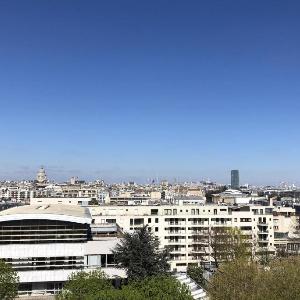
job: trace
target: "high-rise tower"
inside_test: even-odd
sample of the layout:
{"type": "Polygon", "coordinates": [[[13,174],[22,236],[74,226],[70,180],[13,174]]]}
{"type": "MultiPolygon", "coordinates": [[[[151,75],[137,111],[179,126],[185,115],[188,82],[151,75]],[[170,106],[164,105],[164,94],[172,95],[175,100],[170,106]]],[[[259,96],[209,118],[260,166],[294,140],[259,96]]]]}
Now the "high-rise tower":
{"type": "Polygon", "coordinates": [[[239,170],[231,170],[231,188],[234,189],[239,189],[239,170]]]}

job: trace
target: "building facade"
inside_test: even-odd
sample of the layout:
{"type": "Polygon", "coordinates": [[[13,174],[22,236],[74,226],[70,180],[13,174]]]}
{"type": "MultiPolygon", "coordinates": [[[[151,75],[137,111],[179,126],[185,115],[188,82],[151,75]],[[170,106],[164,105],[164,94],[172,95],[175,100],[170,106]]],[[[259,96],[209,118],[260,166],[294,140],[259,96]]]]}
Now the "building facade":
{"type": "Polygon", "coordinates": [[[20,282],[19,295],[55,294],[60,290],[70,274],[83,269],[92,269],[101,267],[112,279],[114,276],[125,277],[124,270],[116,269],[111,251],[119,241],[116,226],[112,224],[92,225],[92,219],[88,209],[83,207],[59,204],[61,205],[33,205],[13,208],[0,212],[0,258],[11,264],[13,269],[18,272],[20,282]]]}
{"type": "Polygon", "coordinates": [[[239,181],[239,170],[231,170],[231,188],[234,189],[239,189],[240,186],[239,181]]]}
{"type": "Polygon", "coordinates": [[[210,234],[213,229],[221,227],[228,228],[239,228],[243,234],[247,235],[253,246],[255,252],[267,251],[269,253],[275,253],[274,240],[272,207],[256,206],[235,207],[208,205],[204,206],[196,205],[165,205],[143,206],[108,206],[89,207],[95,223],[100,223],[112,222],[118,224],[123,231],[131,232],[145,225],[149,225],[149,230],[153,232],[160,240],[161,247],[167,247],[170,251],[170,261],[172,270],[185,271],[188,264],[201,264],[205,266],[214,264],[211,251],[210,242],[210,234]]]}

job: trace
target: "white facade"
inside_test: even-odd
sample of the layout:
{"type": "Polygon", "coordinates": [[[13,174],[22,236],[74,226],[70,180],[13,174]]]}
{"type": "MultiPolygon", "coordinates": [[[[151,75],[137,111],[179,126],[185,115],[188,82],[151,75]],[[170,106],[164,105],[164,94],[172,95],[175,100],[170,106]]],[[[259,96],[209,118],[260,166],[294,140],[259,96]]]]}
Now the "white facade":
{"type": "Polygon", "coordinates": [[[91,224],[92,220],[88,209],[83,207],[67,205],[62,204],[58,205],[45,204],[43,205],[33,205],[13,208],[0,212],[0,259],[4,259],[8,263],[18,272],[20,283],[20,294],[38,294],[55,293],[62,288],[63,284],[71,273],[79,271],[83,269],[91,269],[100,268],[112,278],[117,276],[122,277],[126,276],[125,271],[115,268],[114,260],[111,251],[120,240],[114,233],[114,228],[109,228],[107,223],[101,231],[101,226],[97,226],[98,233],[94,240],[92,234],[91,224]]]}
{"type": "Polygon", "coordinates": [[[211,228],[218,227],[235,227],[240,228],[243,233],[249,235],[256,246],[255,250],[264,249],[273,252],[275,251],[274,244],[273,221],[272,208],[261,206],[247,206],[244,210],[234,210],[226,206],[206,205],[207,206],[189,205],[160,205],[156,206],[107,206],[91,207],[90,210],[95,223],[101,223],[109,221],[114,221],[125,231],[131,232],[136,229],[144,225],[149,225],[153,233],[159,237],[161,246],[171,248],[171,268],[178,270],[185,270],[189,263],[209,262],[211,258],[209,254],[210,250],[208,246],[207,233],[211,228]],[[203,234],[203,239],[198,237],[203,234]]]}

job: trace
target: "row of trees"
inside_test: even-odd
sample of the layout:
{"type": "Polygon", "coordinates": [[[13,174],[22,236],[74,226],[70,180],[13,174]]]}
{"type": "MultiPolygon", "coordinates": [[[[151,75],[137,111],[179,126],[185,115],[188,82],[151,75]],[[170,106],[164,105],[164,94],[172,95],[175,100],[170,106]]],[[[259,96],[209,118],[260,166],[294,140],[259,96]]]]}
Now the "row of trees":
{"type": "Polygon", "coordinates": [[[187,287],[182,285],[173,277],[166,275],[160,275],[145,277],[141,280],[131,280],[128,284],[124,285],[119,289],[114,288],[110,281],[101,270],[96,270],[89,272],[80,271],[82,272],[72,274],[61,292],[58,296],[58,300],[161,300],[191,300],[193,299],[187,287]]]}

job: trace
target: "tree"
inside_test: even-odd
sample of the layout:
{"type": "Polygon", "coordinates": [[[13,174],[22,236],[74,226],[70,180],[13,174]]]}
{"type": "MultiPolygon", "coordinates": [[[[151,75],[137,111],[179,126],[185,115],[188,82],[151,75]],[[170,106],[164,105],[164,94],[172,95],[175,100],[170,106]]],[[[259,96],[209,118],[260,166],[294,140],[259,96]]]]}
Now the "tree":
{"type": "Polygon", "coordinates": [[[237,299],[242,300],[262,300],[266,299],[279,300],[300,299],[300,284],[299,280],[300,274],[300,257],[289,257],[273,260],[268,267],[262,266],[255,262],[242,259],[223,264],[212,277],[208,285],[208,292],[211,300],[233,300],[237,299]]]}
{"type": "Polygon", "coordinates": [[[148,277],[141,281],[137,281],[133,282],[126,287],[126,289],[135,290],[139,292],[143,298],[140,299],[151,300],[192,300],[193,298],[189,290],[186,285],[182,285],[178,280],[171,276],[165,275],[160,275],[158,276],[148,277]]]}
{"type": "Polygon", "coordinates": [[[187,269],[187,275],[199,285],[202,287],[205,285],[205,280],[203,276],[203,271],[202,267],[191,265],[189,265],[187,269]]]}
{"type": "Polygon", "coordinates": [[[300,284],[299,280],[300,276],[300,257],[287,257],[289,258],[277,259],[273,260],[270,264],[268,270],[269,268],[268,275],[261,279],[261,296],[265,297],[263,299],[281,300],[296,299],[300,299],[300,284]]]}
{"type": "Polygon", "coordinates": [[[211,255],[213,258],[217,269],[221,262],[226,262],[230,261],[234,259],[238,259],[252,256],[252,249],[253,245],[248,236],[242,234],[238,228],[226,227],[214,227],[209,230],[209,244],[211,251],[211,255]]]}
{"type": "Polygon", "coordinates": [[[97,199],[94,198],[89,201],[89,205],[99,205],[99,203],[97,199]]]}
{"type": "Polygon", "coordinates": [[[182,285],[175,278],[168,275],[166,276],[160,276],[148,277],[140,281],[132,281],[127,285],[123,285],[121,289],[114,289],[102,272],[98,271],[92,272],[80,272],[76,274],[72,274],[57,298],[60,300],[192,300],[191,294],[186,285],[182,285]]]}
{"type": "Polygon", "coordinates": [[[115,260],[119,267],[125,268],[127,271],[128,280],[141,280],[149,276],[162,275],[167,273],[170,267],[168,263],[168,254],[166,250],[159,250],[159,240],[148,230],[148,226],[145,226],[133,233],[125,233],[125,234],[122,240],[116,247],[113,252],[115,256],[115,260]]]}
{"type": "Polygon", "coordinates": [[[71,274],[67,282],[65,283],[64,288],[58,296],[58,300],[84,300],[92,297],[98,293],[104,290],[109,290],[113,289],[111,282],[102,271],[98,270],[95,270],[86,272],[82,271],[75,273],[75,272],[71,274]]]}
{"type": "Polygon", "coordinates": [[[258,299],[257,296],[259,281],[259,270],[257,264],[253,262],[248,262],[245,260],[236,260],[229,263],[226,263],[221,266],[220,267],[213,276],[208,284],[208,290],[209,296],[211,300],[233,300],[240,299],[238,300],[258,299]]]}
{"type": "Polygon", "coordinates": [[[17,296],[18,290],[19,279],[16,272],[15,272],[9,264],[5,263],[5,261],[1,260],[0,261],[0,299],[5,300],[9,300],[13,299],[17,296]]]}

